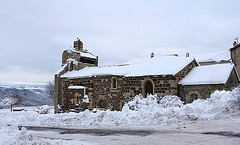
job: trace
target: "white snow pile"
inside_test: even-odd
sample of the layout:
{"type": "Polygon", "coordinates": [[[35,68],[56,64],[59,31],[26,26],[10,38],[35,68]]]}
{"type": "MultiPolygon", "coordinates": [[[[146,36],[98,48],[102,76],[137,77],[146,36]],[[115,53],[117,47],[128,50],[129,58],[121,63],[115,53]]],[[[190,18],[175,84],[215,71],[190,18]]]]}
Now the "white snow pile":
{"type": "Polygon", "coordinates": [[[50,111],[50,107],[47,105],[42,105],[44,106],[40,106],[38,110],[38,113],[41,114],[48,114],[50,111]]]}
{"type": "Polygon", "coordinates": [[[137,95],[133,100],[126,104],[125,105],[123,110],[126,111],[126,106],[127,108],[128,109],[137,111],[140,110],[145,110],[149,108],[147,107],[158,107],[162,108],[175,107],[180,107],[184,104],[183,103],[180,99],[180,98],[176,96],[172,96],[168,95],[163,97],[159,102],[158,104],[158,97],[155,95],[150,95],[146,98],[143,98],[142,95],[137,95]]]}
{"type": "Polygon", "coordinates": [[[3,145],[65,145],[82,144],[86,145],[95,144],[93,143],[89,143],[86,141],[71,140],[53,139],[37,137],[35,137],[29,133],[28,132],[26,128],[22,127],[20,131],[17,126],[4,126],[0,125],[0,134],[1,134],[0,138],[1,142],[0,144],[3,145]]]}
{"type": "Polygon", "coordinates": [[[85,103],[89,103],[89,98],[86,94],[83,98],[82,102],[85,103]]]}
{"type": "Polygon", "coordinates": [[[22,122],[22,125],[32,125],[55,126],[71,126],[76,127],[76,124],[78,127],[117,126],[129,126],[152,125],[179,125],[189,123],[205,121],[217,119],[226,118],[239,115],[240,113],[240,94],[239,96],[240,89],[238,88],[232,91],[215,91],[209,99],[197,100],[190,104],[183,105],[183,102],[176,96],[165,96],[159,101],[156,96],[150,95],[146,98],[140,97],[142,96],[137,96],[123,107],[122,111],[109,111],[111,110],[103,111],[99,110],[95,113],[88,110],[78,113],[45,114],[47,115],[42,114],[29,116],[24,116],[20,118],[15,117],[11,122],[13,124],[17,123],[22,122]]]}
{"type": "Polygon", "coordinates": [[[165,108],[172,107],[179,107],[183,106],[183,102],[181,101],[179,97],[175,96],[171,96],[167,95],[169,96],[164,96],[160,101],[160,103],[159,103],[161,107],[165,108]]]}
{"type": "Polygon", "coordinates": [[[28,134],[27,129],[23,127],[22,130],[18,130],[17,126],[3,127],[1,124],[0,126],[0,130],[1,138],[0,136],[1,142],[1,144],[5,145],[9,144],[7,145],[15,145],[13,144],[19,145],[30,144],[31,139],[31,135],[28,134]]]}

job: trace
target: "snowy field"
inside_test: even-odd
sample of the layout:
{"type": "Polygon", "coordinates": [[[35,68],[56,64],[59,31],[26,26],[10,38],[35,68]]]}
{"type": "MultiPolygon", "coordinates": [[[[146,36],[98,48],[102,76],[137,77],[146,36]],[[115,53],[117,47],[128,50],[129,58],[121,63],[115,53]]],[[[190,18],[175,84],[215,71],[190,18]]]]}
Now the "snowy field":
{"type": "Polygon", "coordinates": [[[240,89],[238,88],[231,91],[217,91],[212,94],[210,99],[202,100],[197,100],[190,104],[184,105],[177,96],[165,96],[159,101],[152,95],[145,98],[136,95],[135,99],[124,106],[123,111],[98,111],[94,113],[88,110],[80,113],[73,113],[53,114],[52,106],[47,114],[40,114],[43,110],[47,111],[47,105],[40,110],[36,107],[25,107],[25,111],[10,112],[10,109],[0,109],[0,144],[61,144],[116,144],[202,144],[240,144],[240,89]],[[23,126],[19,131],[19,126],[23,126]],[[33,127],[43,127],[37,129],[33,127]]]}

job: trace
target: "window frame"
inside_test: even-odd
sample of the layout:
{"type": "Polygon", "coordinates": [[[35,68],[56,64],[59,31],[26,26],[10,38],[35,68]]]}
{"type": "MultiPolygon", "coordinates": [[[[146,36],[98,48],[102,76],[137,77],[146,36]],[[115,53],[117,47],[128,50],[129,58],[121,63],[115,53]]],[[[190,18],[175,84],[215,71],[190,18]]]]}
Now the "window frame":
{"type": "Polygon", "coordinates": [[[111,82],[111,89],[117,89],[117,78],[116,77],[112,77],[111,82]]]}

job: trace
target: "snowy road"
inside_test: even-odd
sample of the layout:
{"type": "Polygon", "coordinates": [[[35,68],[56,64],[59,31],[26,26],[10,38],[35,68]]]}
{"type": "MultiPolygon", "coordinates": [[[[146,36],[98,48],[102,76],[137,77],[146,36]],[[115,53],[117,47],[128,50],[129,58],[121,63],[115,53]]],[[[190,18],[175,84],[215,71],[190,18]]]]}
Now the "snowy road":
{"type": "MultiPolygon", "coordinates": [[[[193,124],[178,128],[159,128],[159,126],[143,127],[132,127],[110,128],[102,128],[80,129],[66,128],[46,127],[42,127],[26,126],[27,130],[35,137],[42,138],[54,139],[59,140],[59,139],[72,141],[87,142],[87,144],[112,144],[110,145],[119,144],[126,144],[124,145],[133,144],[167,144],[175,144],[179,145],[192,144],[208,144],[213,145],[224,144],[239,145],[240,141],[240,132],[236,131],[232,129],[237,122],[233,121],[217,122],[213,122],[202,124],[193,124]],[[222,128],[218,126],[226,126],[222,128]],[[220,130],[216,128],[221,128],[221,130],[220,130]],[[232,131],[226,131],[230,129],[232,131]],[[198,128],[201,127],[201,129],[198,128]]],[[[235,130],[237,130],[240,128],[236,125],[235,130]]]]}

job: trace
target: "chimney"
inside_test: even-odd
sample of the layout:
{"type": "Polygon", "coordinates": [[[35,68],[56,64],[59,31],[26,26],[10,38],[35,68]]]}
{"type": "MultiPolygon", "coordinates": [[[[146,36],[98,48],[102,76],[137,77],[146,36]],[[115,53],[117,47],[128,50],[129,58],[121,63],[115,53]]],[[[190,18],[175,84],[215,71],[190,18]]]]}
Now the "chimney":
{"type": "Polygon", "coordinates": [[[238,43],[238,37],[234,40],[233,45],[234,48],[238,43]]]}
{"type": "Polygon", "coordinates": [[[233,43],[233,47],[234,47],[238,44],[237,43],[235,40],[233,43]]]}
{"type": "Polygon", "coordinates": [[[154,57],[154,53],[152,51],[151,56],[152,59],[154,57]]]}
{"type": "Polygon", "coordinates": [[[186,56],[187,59],[189,57],[189,53],[187,51],[186,56]]]}

